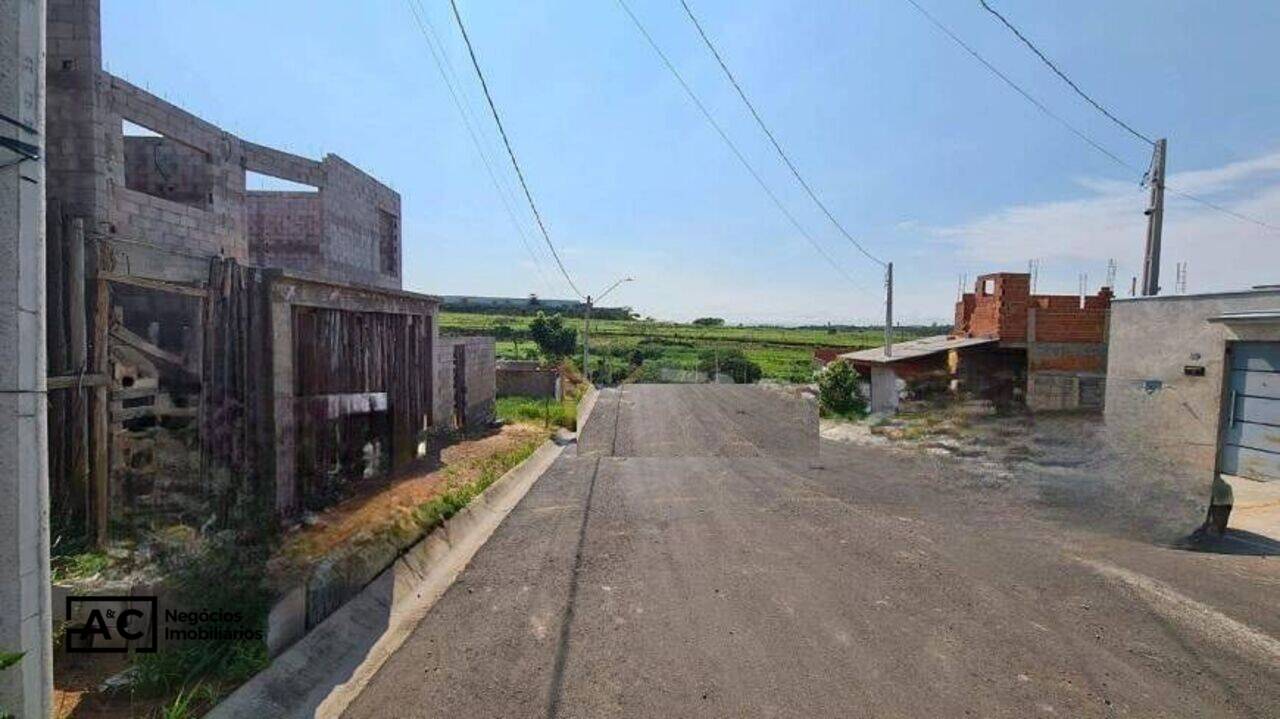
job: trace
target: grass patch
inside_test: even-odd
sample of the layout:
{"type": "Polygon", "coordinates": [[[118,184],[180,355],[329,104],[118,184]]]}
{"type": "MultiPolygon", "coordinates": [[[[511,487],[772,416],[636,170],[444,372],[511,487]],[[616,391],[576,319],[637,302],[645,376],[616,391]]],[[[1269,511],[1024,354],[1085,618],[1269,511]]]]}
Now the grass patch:
{"type": "Polygon", "coordinates": [[[105,570],[111,565],[112,561],[104,552],[88,551],[79,553],[56,556],[51,557],[51,573],[52,581],[56,583],[71,581],[92,576],[105,570]]]}
{"type": "Polygon", "coordinates": [[[496,415],[503,422],[530,424],[545,427],[563,427],[572,431],[576,428],[577,400],[567,394],[562,401],[524,396],[499,397],[496,401],[496,415]]]}
{"type": "MultiPolygon", "coordinates": [[[[611,376],[628,374],[629,367],[640,380],[656,381],[662,369],[697,369],[699,351],[740,349],[748,359],[761,367],[763,378],[792,382],[810,382],[813,376],[812,350],[817,347],[839,347],[849,351],[879,346],[884,342],[881,328],[825,327],[711,326],[639,320],[592,320],[591,329],[592,373],[597,377],[600,370],[596,363],[608,358],[607,372],[611,376]]],[[[454,312],[442,312],[440,316],[440,331],[445,334],[474,335],[492,334],[495,328],[502,326],[527,335],[530,316],[454,312]]],[[[500,359],[533,359],[537,357],[537,347],[528,339],[521,339],[518,344],[510,340],[496,342],[496,352],[500,359]]],[[[950,327],[897,327],[901,339],[944,334],[950,327]]],[[[565,325],[581,331],[582,318],[565,316],[565,325]]],[[[580,357],[580,346],[574,356],[580,357]]]]}
{"type": "Polygon", "coordinates": [[[480,471],[475,479],[464,484],[452,486],[432,499],[419,505],[414,511],[414,518],[424,532],[428,532],[454,515],[507,472],[530,456],[542,442],[531,441],[514,449],[492,455],[460,467],[456,466],[448,469],[449,474],[457,475],[474,468],[478,462],[480,471]]]}
{"type": "Polygon", "coordinates": [[[210,637],[170,641],[160,652],[136,655],[131,690],[141,697],[173,697],[168,705],[178,712],[189,711],[193,705],[207,703],[199,697],[216,697],[221,690],[235,687],[268,665],[265,636],[269,597],[264,580],[265,550],[259,546],[239,543],[232,531],[205,537],[198,544],[177,549],[163,561],[166,567],[166,586],[173,591],[174,606],[185,611],[217,613],[234,618],[225,623],[207,624],[201,627],[221,632],[242,634],[243,638],[210,637]]]}

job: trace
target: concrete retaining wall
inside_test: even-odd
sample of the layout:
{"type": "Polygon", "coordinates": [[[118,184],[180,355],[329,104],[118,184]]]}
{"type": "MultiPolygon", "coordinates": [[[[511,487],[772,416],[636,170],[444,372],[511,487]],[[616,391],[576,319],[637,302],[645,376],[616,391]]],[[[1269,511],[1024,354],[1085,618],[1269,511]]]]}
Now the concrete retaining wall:
{"type": "Polygon", "coordinates": [[[557,400],[561,399],[561,383],[558,368],[540,368],[535,363],[499,361],[496,365],[495,375],[496,381],[496,393],[498,397],[511,396],[527,396],[541,398],[549,397],[557,400]]]}
{"type": "Polygon", "coordinates": [[[560,454],[563,448],[546,441],[535,453],[476,497],[467,507],[401,555],[354,598],[308,634],[285,637],[281,632],[296,631],[305,608],[296,596],[286,596],[272,612],[267,641],[278,653],[272,664],[241,687],[208,714],[211,719],[252,716],[295,717],[339,716],[388,658],[400,646],[505,517],[560,454]],[[282,653],[280,647],[293,643],[282,653]]]}

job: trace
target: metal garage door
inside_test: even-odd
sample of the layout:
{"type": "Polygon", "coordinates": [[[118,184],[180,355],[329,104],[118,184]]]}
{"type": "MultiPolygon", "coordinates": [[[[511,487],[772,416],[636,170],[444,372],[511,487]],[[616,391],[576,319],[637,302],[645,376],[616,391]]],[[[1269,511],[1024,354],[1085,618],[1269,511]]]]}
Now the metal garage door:
{"type": "Polygon", "coordinates": [[[1234,345],[1231,361],[1227,403],[1225,409],[1221,469],[1223,473],[1261,480],[1280,480],[1280,342],[1242,342],[1234,345]]]}

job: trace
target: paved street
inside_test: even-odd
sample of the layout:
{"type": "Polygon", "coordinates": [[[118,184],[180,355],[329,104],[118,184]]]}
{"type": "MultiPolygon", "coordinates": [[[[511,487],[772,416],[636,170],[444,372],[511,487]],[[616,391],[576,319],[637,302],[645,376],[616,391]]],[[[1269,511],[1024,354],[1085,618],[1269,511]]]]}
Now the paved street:
{"type": "Polygon", "coordinates": [[[576,452],[569,451],[541,478],[452,587],[348,709],[349,717],[627,717],[1280,716],[1280,558],[1189,552],[1162,545],[1149,530],[1154,518],[1122,516],[1096,492],[1079,492],[1092,503],[1066,509],[1045,500],[1034,485],[993,484],[958,459],[816,440],[816,417],[796,400],[756,387],[643,385],[604,391],[576,452]]]}

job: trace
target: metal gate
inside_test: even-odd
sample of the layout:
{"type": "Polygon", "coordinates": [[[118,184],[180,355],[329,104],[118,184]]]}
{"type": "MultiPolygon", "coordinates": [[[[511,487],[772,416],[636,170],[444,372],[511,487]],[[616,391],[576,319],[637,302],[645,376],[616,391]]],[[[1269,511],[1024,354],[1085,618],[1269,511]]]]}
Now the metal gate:
{"type": "Polygon", "coordinates": [[[1224,408],[1220,469],[1222,473],[1264,481],[1280,480],[1280,342],[1241,342],[1233,345],[1230,358],[1227,398],[1224,408]]]}

